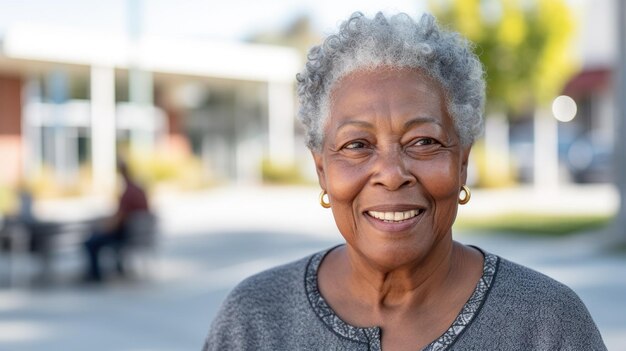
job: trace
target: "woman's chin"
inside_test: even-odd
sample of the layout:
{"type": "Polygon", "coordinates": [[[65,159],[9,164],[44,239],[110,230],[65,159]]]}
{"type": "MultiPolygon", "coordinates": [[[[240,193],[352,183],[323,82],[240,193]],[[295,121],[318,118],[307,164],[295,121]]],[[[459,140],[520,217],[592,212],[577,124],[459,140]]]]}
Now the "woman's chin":
{"type": "Polygon", "coordinates": [[[356,248],[360,254],[359,256],[366,261],[367,265],[382,271],[388,271],[418,265],[426,258],[431,250],[429,245],[425,243],[421,245],[409,245],[398,243],[393,244],[379,245],[373,247],[356,248]]]}

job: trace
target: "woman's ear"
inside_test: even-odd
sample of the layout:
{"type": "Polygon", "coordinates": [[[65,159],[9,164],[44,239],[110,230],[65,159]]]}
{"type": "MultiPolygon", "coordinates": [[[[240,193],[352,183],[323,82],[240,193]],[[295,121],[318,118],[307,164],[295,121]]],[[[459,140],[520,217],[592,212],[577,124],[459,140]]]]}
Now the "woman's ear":
{"type": "Polygon", "coordinates": [[[324,168],[323,159],[323,158],[320,152],[311,151],[314,161],[319,184],[322,189],[326,190],[326,184],[324,168]]]}
{"type": "Polygon", "coordinates": [[[461,149],[461,169],[460,176],[461,184],[466,184],[467,180],[467,171],[469,159],[469,157],[472,145],[468,145],[470,146],[462,146],[461,149]]]}

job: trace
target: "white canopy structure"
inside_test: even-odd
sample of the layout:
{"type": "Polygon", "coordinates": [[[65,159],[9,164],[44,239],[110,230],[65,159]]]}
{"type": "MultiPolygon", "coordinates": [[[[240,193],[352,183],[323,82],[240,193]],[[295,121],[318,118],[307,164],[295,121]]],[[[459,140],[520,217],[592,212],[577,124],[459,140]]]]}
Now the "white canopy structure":
{"type": "MultiPolygon", "coordinates": [[[[59,64],[66,66],[76,66],[89,72],[90,98],[89,105],[81,107],[90,112],[91,140],[92,145],[91,156],[95,185],[108,187],[114,178],[115,166],[115,140],[116,120],[120,121],[119,110],[115,100],[115,84],[116,70],[138,70],[150,74],[164,74],[185,77],[206,77],[224,80],[247,82],[257,82],[267,84],[267,131],[267,145],[263,145],[271,162],[284,163],[294,163],[294,81],[301,64],[298,54],[294,49],[265,45],[230,42],[218,42],[185,38],[159,37],[143,37],[133,42],[123,33],[104,33],[84,32],[62,28],[32,25],[17,25],[7,30],[0,43],[0,68],[13,67],[26,72],[32,67],[59,64]]],[[[25,97],[22,121],[25,144],[33,143],[33,135],[28,136],[29,121],[40,121],[45,117],[31,115],[42,108],[41,103],[25,97]]],[[[41,145],[31,145],[25,148],[24,158],[28,163],[38,158],[32,153],[41,145]]],[[[165,124],[156,112],[152,129],[165,124]]],[[[152,111],[151,99],[147,99],[147,110],[152,111]]]]}

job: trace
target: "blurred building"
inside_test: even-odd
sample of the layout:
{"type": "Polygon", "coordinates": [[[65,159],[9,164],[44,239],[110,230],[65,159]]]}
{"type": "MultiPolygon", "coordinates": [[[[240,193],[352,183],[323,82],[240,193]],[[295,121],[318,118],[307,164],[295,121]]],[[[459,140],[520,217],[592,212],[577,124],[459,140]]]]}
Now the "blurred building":
{"type": "Polygon", "coordinates": [[[618,35],[617,30],[617,0],[603,0],[601,1],[584,1],[581,6],[581,24],[579,29],[580,53],[582,60],[582,69],[564,87],[563,94],[570,96],[576,101],[578,112],[574,120],[562,127],[565,138],[564,144],[569,146],[563,155],[574,182],[604,182],[612,180],[613,170],[613,147],[615,142],[616,118],[616,107],[613,77],[616,68],[618,35]]]}
{"type": "Polygon", "coordinates": [[[160,153],[193,153],[201,160],[208,173],[215,178],[246,181],[258,179],[262,160],[288,164],[294,161],[294,77],[300,67],[299,56],[294,50],[275,46],[202,41],[177,38],[159,38],[143,37],[137,40],[105,33],[88,33],[76,30],[23,25],[8,29],[0,40],[0,155],[3,164],[0,182],[14,183],[22,176],[27,179],[36,175],[45,167],[53,169],[60,181],[72,182],[81,167],[91,167],[95,188],[111,186],[114,179],[116,153],[121,144],[134,151],[160,153]]]}
{"type": "MultiPolygon", "coordinates": [[[[560,179],[578,183],[611,182],[613,175],[613,150],[615,139],[616,117],[616,106],[613,77],[616,64],[618,35],[616,22],[617,0],[608,0],[592,1],[577,1],[575,8],[579,21],[577,29],[577,52],[573,53],[579,57],[580,69],[564,86],[561,94],[572,97],[578,106],[575,118],[569,122],[558,122],[558,155],[560,166],[560,179]]],[[[517,178],[523,182],[533,182],[533,120],[531,115],[512,121],[510,132],[511,151],[516,162],[517,178]]]]}

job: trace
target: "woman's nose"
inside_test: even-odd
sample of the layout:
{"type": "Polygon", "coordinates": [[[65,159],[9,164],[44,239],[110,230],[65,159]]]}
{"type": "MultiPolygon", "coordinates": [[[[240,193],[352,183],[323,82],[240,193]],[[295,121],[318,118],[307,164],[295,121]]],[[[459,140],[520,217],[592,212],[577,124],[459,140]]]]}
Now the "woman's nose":
{"type": "Polygon", "coordinates": [[[389,190],[396,190],[404,187],[413,185],[417,182],[417,178],[410,171],[408,167],[408,162],[402,154],[402,150],[393,150],[388,152],[380,153],[378,156],[374,166],[374,171],[371,179],[374,184],[382,186],[389,190]]]}

